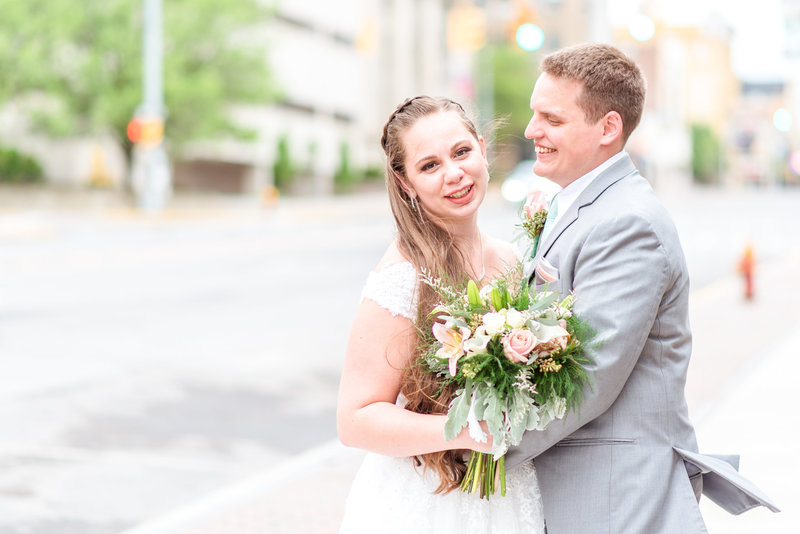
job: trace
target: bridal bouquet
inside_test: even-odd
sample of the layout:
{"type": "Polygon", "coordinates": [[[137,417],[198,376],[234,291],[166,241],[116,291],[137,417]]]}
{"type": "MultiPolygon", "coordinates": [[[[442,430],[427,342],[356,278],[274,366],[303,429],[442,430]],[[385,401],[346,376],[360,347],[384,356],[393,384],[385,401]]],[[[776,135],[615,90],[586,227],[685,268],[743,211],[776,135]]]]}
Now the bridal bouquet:
{"type": "Polygon", "coordinates": [[[487,437],[479,422],[483,420],[494,441],[491,454],[472,451],[461,486],[463,491],[478,492],[485,499],[494,494],[499,481],[501,495],[505,496],[505,469],[503,456],[510,446],[519,444],[525,430],[542,430],[553,420],[562,418],[568,410],[577,408],[589,379],[584,367],[589,361],[586,349],[593,335],[589,327],[572,313],[573,295],[560,300],[554,292],[536,291],[521,277],[520,267],[479,290],[475,282],[469,281],[464,292],[424,273],[422,279],[440,296],[440,304],[432,311],[440,322],[435,322],[426,337],[420,361],[427,371],[435,373],[443,387],[454,384],[457,389],[449,405],[445,430],[446,440],[454,439],[465,426],[474,439],[485,443],[487,437]]]}

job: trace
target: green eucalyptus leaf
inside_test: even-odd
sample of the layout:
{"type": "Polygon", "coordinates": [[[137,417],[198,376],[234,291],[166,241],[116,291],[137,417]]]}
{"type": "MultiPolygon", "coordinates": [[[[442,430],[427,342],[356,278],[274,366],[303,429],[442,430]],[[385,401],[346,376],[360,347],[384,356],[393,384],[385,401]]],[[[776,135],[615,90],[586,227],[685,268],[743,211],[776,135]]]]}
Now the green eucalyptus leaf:
{"type": "Polygon", "coordinates": [[[558,296],[555,292],[551,293],[536,293],[536,297],[532,301],[530,306],[528,309],[532,312],[543,310],[547,308],[553,304],[557,300],[558,296]]]}
{"type": "Polygon", "coordinates": [[[467,424],[467,420],[470,408],[470,400],[472,392],[472,382],[468,381],[464,389],[457,392],[450,404],[445,425],[445,440],[449,441],[455,438],[467,424]]]}

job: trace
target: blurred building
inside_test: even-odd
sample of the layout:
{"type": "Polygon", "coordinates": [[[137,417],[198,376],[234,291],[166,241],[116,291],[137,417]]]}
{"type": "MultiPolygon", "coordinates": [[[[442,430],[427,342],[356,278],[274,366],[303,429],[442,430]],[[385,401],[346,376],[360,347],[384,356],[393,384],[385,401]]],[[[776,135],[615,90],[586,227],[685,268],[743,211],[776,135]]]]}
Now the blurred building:
{"type": "Polygon", "coordinates": [[[769,76],[762,76],[742,80],[735,107],[730,112],[727,135],[724,139],[726,167],[725,182],[729,185],[779,186],[800,184],[800,0],[781,0],[782,24],[770,31],[782,31],[781,65],[785,67],[769,76]]]}
{"type": "Polygon", "coordinates": [[[782,0],[784,25],[785,45],[784,55],[787,66],[787,84],[782,107],[788,111],[792,120],[789,131],[783,135],[790,145],[790,166],[785,172],[785,180],[796,185],[800,184],[800,0],[782,0]]]}
{"type": "Polygon", "coordinates": [[[789,147],[788,140],[774,125],[772,119],[774,112],[782,107],[787,89],[786,82],[765,82],[743,82],[740,103],[733,116],[734,127],[732,145],[731,171],[728,179],[734,185],[772,185],[785,181],[785,169],[782,168],[788,160],[789,147]]]}
{"type": "Polygon", "coordinates": [[[540,23],[545,33],[545,40],[542,47],[544,52],[551,52],[563,47],[586,42],[609,42],[611,35],[611,27],[607,14],[607,0],[522,0],[515,3],[530,6],[538,13],[537,19],[540,23]]]}
{"type": "Polygon", "coordinates": [[[383,123],[394,108],[405,98],[419,93],[444,94],[448,92],[447,50],[445,43],[446,2],[430,0],[344,0],[337,2],[314,0],[295,2],[285,0],[277,3],[276,15],[264,30],[269,36],[268,61],[274,73],[281,95],[276,103],[266,106],[251,106],[235,110],[237,120],[259,132],[257,142],[216,142],[195,145],[188,161],[179,163],[176,178],[177,185],[191,186],[203,172],[209,159],[239,166],[238,187],[242,190],[256,190],[277,180],[273,171],[281,143],[294,173],[291,183],[284,185],[288,191],[323,194],[332,193],[343,172],[360,173],[371,169],[374,174],[382,174],[380,140],[383,123]]]}
{"type": "MultiPolygon", "coordinates": [[[[615,42],[640,64],[648,83],[648,92],[642,122],[629,141],[628,149],[637,160],[644,174],[659,188],[687,186],[691,178],[692,146],[692,126],[706,129],[711,132],[722,150],[727,146],[724,142],[732,128],[730,117],[739,100],[739,82],[731,67],[730,54],[731,30],[724,25],[713,21],[702,27],[670,26],[656,19],[651,39],[635,40],[628,28],[615,28],[614,37],[615,42]]],[[[717,175],[721,175],[726,154],[720,153],[717,158],[717,175]]]]}

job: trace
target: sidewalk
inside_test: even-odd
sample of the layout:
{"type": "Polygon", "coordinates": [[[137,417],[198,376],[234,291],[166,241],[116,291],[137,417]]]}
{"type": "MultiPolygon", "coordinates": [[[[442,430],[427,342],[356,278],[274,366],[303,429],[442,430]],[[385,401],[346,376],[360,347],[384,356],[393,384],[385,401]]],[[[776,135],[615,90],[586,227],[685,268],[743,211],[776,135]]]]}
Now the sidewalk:
{"type": "MultiPolygon", "coordinates": [[[[777,515],[761,507],[739,516],[731,516],[705,498],[700,503],[711,534],[735,534],[748,532],[797,533],[800,516],[794,506],[800,499],[798,462],[793,459],[800,434],[800,418],[794,410],[796,377],[800,375],[800,359],[796,358],[800,339],[800,313],[790,295],[800,295],[800,257],[796,254],[759,269],[756,301],[743,302],[739,279],[731,276],[692,293],[691,318],[695,335],[695,347],[687,393],[700,447],[703,452],[741,454],[740,471],[772,497],[783,511],[777,515]],[[736,336],[746,329],[749,335],[736,336]]],[[[181,509],[128,530],[121,534],[329,534],[337,531],[349,485],[364,453],[343,447],[334,441],[181,509]]]]}
{"type": "Polygon", "coordinates": [[[711,534],[742,534],[759,532],[785,534],[800,532],[800,489],[797,484],[800,474],[800,463],[797,459],[797,444],[800,437],[800,414],[797,410],[797,378],[800,374],[798,351],[800,344],[800,311],[795,303],[800,291],[800,255],[796,250],[782,261],[762,266],[757,273],[756,300],[750,304],[730,296],[743,293],[743,282],[737,279],[729,279],[710,286],[694,296],[692,323],[696,340],[687,392],[697,432],[700,450],[711,453],[733,453],[741,455],[739,471],[768,494],[782,511],[776,514],[760,506],[737,517],[728,514],[707,499],[701,500],[701,509],[711,534]]]}

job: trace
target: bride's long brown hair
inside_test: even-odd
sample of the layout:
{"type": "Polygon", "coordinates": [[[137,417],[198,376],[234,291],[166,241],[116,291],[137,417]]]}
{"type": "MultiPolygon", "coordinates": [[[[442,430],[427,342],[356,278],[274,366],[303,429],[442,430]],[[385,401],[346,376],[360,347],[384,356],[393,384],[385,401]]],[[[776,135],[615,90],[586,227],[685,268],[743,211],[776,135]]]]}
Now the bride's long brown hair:
{"type": "MultiPolygon", "coordinates": [[[[429,213],[421,203],[410,195],[405,164],[405,153],[402,135],[421,118],[438,112],[455,112],[471,135],[479,139],[477,129],[461,105],[454,101],[443,97],[418,96],[406,100],[394,111],[384,126],[381,143],[386,156],[386,182],[391,207],[397,226],[399,248],[406,258],[412,262],[418,271],[424,269],[436,276],[444,276],[455,283],[464,283],[467,276],[467,255],[451,233],[429,213]]],[[[446,414],[449,401],[454,392],[452,387],[441,391],[436,376],[426,372],[417,364],[415,356],[404,369],[400,390],[408,400],[405,408],[415,412],[430,414],[446,414]]],[[[423,462],[426,469],[433,469],[439,476],[441,483],[436,492],[445,493],[457,488],[467,469],[460,450],[430,453],[416,457],[418,464],[423,462]]],[[[417,326],[420,331],[429,331],[432,322],[428,315],[439,300],[433,290],[425,284],[420,284],[417,326]]]]}

